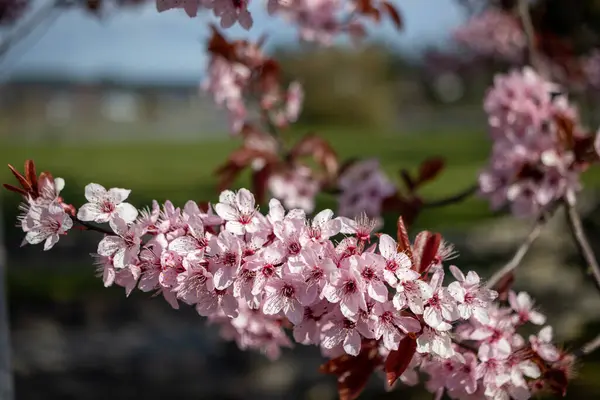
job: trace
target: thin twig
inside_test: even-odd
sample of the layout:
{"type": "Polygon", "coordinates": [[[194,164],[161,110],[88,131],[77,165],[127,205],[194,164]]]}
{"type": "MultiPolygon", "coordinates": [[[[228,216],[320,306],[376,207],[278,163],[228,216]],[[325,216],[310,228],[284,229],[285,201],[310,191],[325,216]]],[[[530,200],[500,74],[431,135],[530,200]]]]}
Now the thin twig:
{"type": "Polygon", "coordinates": [[[572,353],[575,357],[579,358],[581,357],[589,354],[600,348],[600,334],[593,339],[585,344],[583,346],[576,350],[572,353]]]}
{"type": "Polygon", "coordinates": [[[281,157],[285,157],[285,147],[282,136],[281,137],[281,132],[277,126],[273,123],[268,113],[268,111],[261,107],[261,114],[265,124],[269,133],[273,138],[276,142],[277,148],[277,152],[281,157]]]}
{"type": "Polygon", "coordinates": [[[539,69],[538,61],[539,61],[537,52],[536,43],[535,32],[532,21],[530,11],[530,7],[529,0],[519,0],[518,5],[518,10],[519,14],[523,27],[527,42],[527,51],[528,63],[535,68],[539,69]]]}
{"type": "Polygon", "coordinates": [[[540,236],[543,226],[547,223],[557,207],[559,203],[557,202],[539,216],[526,238],[525,240],[517,250],[511,260],[495,273],[492,276],[487,282],[486,287],[489,289],[493,288],[500,280],[508,274],[512,273],[520,264],[534,242],[540,236]]]}
{"type": "Polygon", "coordinates": [[[110,235],[115,235],[115,233],[107,229],[97,226],[91,224],[80,220],[76,217],[71,217],[74,223],[77,223],[86,228],[87,230],[94,231],[105,234],[110,235]]]}
{"type": "Polygon", "coordinates": [[[600,291],[600,267],[585,233],[583,227],[581,219],[575,207],[575,202],[564,201],[567,216],[568,224],[571,230],[572,235],[575,240],[576,244],[581,255],[587,264],[586,273],[592,276],[597,289],[600,291]]]}
{"type": "Polygon", "coordinates": [[[47,2],[44,6],[40,7],[32,16],[11,32],[0,42],[0,58],[2,58],[12,47],[25,38],[44,22],[44,20],[51,16],[53,10],[70,5],[73,1],[69,0],[56,0],[47,2]]]}
{"type": "Polygon", "coordinates": [[[456,194],[449,197],[433,201],[426,202],[422,203],[422,208],[437,208],[446,206],[462,202],[476,193],[478,189],[478,185],[474,185],[456,194]]]}

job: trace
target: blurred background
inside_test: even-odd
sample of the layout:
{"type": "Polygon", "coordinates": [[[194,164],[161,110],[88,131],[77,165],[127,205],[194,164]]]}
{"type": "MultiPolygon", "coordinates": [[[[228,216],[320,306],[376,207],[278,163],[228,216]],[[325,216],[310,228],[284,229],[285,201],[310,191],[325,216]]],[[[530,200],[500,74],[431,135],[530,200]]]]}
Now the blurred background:
{"type": "MultiPolygon", "coordinates": [[[[99,18],[81,10],[60,10],[0,59],[0,163],[21,167],[25,159],[34,159],[39,168],[67,180],[63,197],[78,206],[84,202],[83,187],[89,182],[132,189],[131,202],[140,207],[154,199],[183,205],[186,200],[213,201],[217,198],[214,170],[240,142],[228,135],[226,117],[199,88],[207,62],[208,15],[190,20],[181,9],[158,14],[152,1],[99,18]]],[[[127,300],[119,287],[104,289],[94,270],[89,254],[95,251],[99,233],[69,234],[47,255],[40,246],[19,247],[24,234],[15,226],[20,198],[3,190],[1,196],[11,337],[11,357],[17,399],[285,399],[336,399],[335,378],[317,373],[322,360],[316,348],[300,347],[287,351],[274,363],[257,354],[240,352],[234,343],[225,342],[188,306],[174,312],[166,302],[136,291],[127,300]]],[[[473,62],[450,39],[451,32],[467,20],[467,8],[453,0],[396,0],[406,25],[401,33],[386,24],[373,28],[366,44],[354,48],[343,42],[329,49],[297,45],[295,30],[277,18],[269,18],[258,1],[251,7],[256,22],[250,34],[234,27],[229,33],[235,37],[268,35],[267,48],[283,65],[287,75],[298,78],[307,90],[304,111],[290,136],[316,131],[331,141],[341,158],[378,157],[390,178],[399,181],[400,168],[415,169],[427,156],[445,156],[448,169],[422,193],[433,200],[457,193],[475,182],[479,171],[485,164],[490,146],[481,104],[486,88],[502,64],[473,62]]],[[[560,214],[555,217],[518,271],[516,288],[530,291],[548,316],[559,342],[574,346],[594,336],[600,327],[600,298],[581,272],[580,261],[560,214]]],[[[472,198],[462,203],[422,213],[411,233],[424,229],[440,231],[460,252],[459,266],[464,270],[473,269],[485,277],[508,259],[529,231],[530,221],[518,221],[503,213],[492,213],[484,200],[472,198]]],[[[600,170],[592,169],[583,176],[587,190],[580,200],[588,234],[595,245],[600,242],[600,170]]],[[[568,391],[568,398],[600,398],[600,365],[591,358],[568,391]]],[[[361,398],[432,398],[428,393],[402,387],[385,394],[381,377],[375,378],[361,398]]],[[[584,113],[593,121],[595,102],[585,101],[584,113]]],[[[7,168],[0,168],[0,182],[13,182],[7,168]]],[[[318,197],[318,208],[335,205],[325,195],[318,197]]],[[[392,217],[384,230],[395,231],[392,217]]],[[[244,177],[235,186],[245,185],[244,177]]]]}

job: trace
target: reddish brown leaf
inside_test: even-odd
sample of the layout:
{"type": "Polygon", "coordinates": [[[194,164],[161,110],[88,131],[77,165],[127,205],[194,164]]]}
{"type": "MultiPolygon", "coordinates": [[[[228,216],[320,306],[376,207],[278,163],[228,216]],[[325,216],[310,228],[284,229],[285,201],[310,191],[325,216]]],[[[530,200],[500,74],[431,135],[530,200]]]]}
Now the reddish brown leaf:
{"type": "Polygon", "coordinates": [[[438,233],[434,233],[428,232],[428,236],[423,248],[423,250],[420,259],[420,264],[418,268],[417,272],[421,273],[425,273],[429,268],[436,257],[441,243],[441,235],[438,233]]]}
{"type": "Polygon", "coordinates": [[[303,137],[290,151],[290,160],[293,161],[298,158],[310,156],[324,169],[327,179],[331,180],[338,176],[339,168],[339,163],[337,155],[330,144],[326,140],[311,133],[303,137]]]}
{"type": "Polygon", "coordinates": [[[399,30],[403,28],[403,21],[400,14],[394,5],[386,1],[385,1],[381,3],[381,4],[383,11],[387,13],[389,15],[397,29],[399,29],[399,30]]]}
{"type": "Polygon", "coordinates": [[[241,148],[231,153],[227,162],[216,169],[215,172],[219,179],[218,190],[224,190],[230,187],[237,177],[243,170],[251,165],[254,160],[262,159],[267,164],[278,161],[277,160],[274,155],[270,153],[248,148],[241,148]]]}
{"type": "Polygon", "coordinates": [[[364,340],[362,344],[360,353],[355,357],[346,354],[328,361],[319,368],[321,373],[336,375],[338,382],[338,391],[340,400],[354,400],[359,396],[375,369],[381,365],[383,361],[379,354],[377,340],[364,340]]]}
{"type": "Polygon", "coordinates": [[[25,176],[24,176],[15,169],[12,165],[8,164],[8,167],[12,173],[16,178],[19,182],[23,189],[28,192],[31,191],[31,185],[28,181],[25,176]]]}
{"type": "Polygon", "coordinates": [[[400,176],[402,179],[406,187],[409,191],[411,193],[413,193],[416,188],[416,183],[412,177],[411,176],[408,170],[404,169],[403,168],[400,172],[400,176]]]}
{"type": "Polygon", "coordinates": [[[22,195],[26,197],[27,193],[26,191],[22,189],[9,184],[3,184],[3,187],[8,190],[22,195]]]}
{"type": "Polygon", "coordinates": [[[257,204],[262,204],[265,200],[268,185],[267,184],[272,172],[271,164],[267,164],[262,168],[253,172],[252,177],[252,186],[253,192],[256,197],[257,204]]]}
{"type": "Polygon", "coordinates": [[[399,216],[397,224],[397,232],[398,252],[404,252],[414,263],[411,247],[410,241],[407,229],[402,216],[399,216]]]}
{"type": "Polygon", "coordinates": [[[25,165],[25,176],[31,186],[31,190],[35,193],[38,193],[38,188],[37,175],[34,161],[32,160],[26,160],[25,165]]]}
{"type": "Polygon", "coordinates": [[[543,377],[552,392],[559,396],[565,397],[566,395],[568,384],[568,377],[566,371],[561,369],[550,369],[544,373],[543,377]]]}
{"type": "Polygon", "coordinates": [[[417,349],[417,343],[415,338],[408,335],[401,340],[397,350],[390,352],[385,362],[386,379],[389,387],[393,386],[396,381],[404,372],[410,363],[417,349]]]}
{"type": "Polygon", "coordinates": [[[493,289],[498,293],[498,301],[507,301],[509,292],[513,284],[515,279],[514,275],[511,271],[510,273],[504,275],[496,284],[493,289]]]}
{"type": "Polygon", "coordinates": [[[428,159],[422,162],[419,169],[419,174],[417,182],[419,186],[420,185],[426,182],[434,179],[443,169],[445,165],[444,159],[436,157],[428,159]]]}
{"type": "Polygon", "coordinates": [[[561,144],[566,150],[570,150],[574,148],[575,144],[575,140],[574,135],[576,126],[576,122],[570,118],[564,115],[558,115],[555,117],[555,121],[557,128],[557,133],[559,140],[561,144]]]}
{"type": "Polygon", "coordinates": [[[227,41],[225,38],[218,30],[215,26],[211,24],[212,36],[208,43],[207,49],[210,53],[221,56],[230,61],[234,61],[236,57],[235,46],[227,41]]]}

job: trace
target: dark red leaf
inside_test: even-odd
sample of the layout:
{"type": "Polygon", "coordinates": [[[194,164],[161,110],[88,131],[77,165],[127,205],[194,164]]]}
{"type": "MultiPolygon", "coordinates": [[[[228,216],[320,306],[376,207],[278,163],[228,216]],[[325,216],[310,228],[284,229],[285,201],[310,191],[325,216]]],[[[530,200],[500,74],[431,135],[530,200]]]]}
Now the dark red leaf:
{"type": "Polygon", "coordinates": [[[386,1],[385,1],[381,3],[382,8],[384,12],[385,12],[389,15],[396,27],[399,30],[403,28],[403,21],[400,14],[394,5],[386,1]]]}
{"type": "Polygon", "coordinates": [[[267,195],[268,180],[271,175],[272,171],[270,164],[267,164],[262,168],[253,172],[252,177],[252,184],[253,192],[256,197],[257,204],[261,204],[265,201],[266,193],[267,195]]]}
{"type": "Polygon", "coordinates": [[[337,155],[328,141],[312,133],[303,137],[290,151],[290,160],[294,161],[295,159],[303,157],[310,156],[324,169],[327,179],[331,180],[338,176],[339,168],[339,163],[337,155]]]}
{"type": "Polygon", "coordinates": [[[568,377],[566,371],[561,369],[550,369],[543,374],[544,381],[548,384],[551,391],[555,393],[556,395],[564,397],[566,395],[568,384],[568,377]]]}
{"type": "Polygon", "coordinates": [[[28,181],[25,176],[24,176],[15,169],[12,165],[8,164],[8,167],[19,182],[23,189],[28,192],[31,191],[31,185],[28,181]]]}
{"type": "Polygon", "coordinates": [[[319,368],[321,373],[336,375],[338,382],[338,391],[340,400],[354,400],[359,396],[375,369],[381,365],[383,361],[379,354],[377,340],[364,340],[362,344],[360,353],[355,357],[346,354],[328,361],[319,368]]]}
{"type": "Polygon", "coordinates": [[[390,352],[385,362],[386,379],[389,387],[392,387],[396,381],[404,372],[410,363],[416,351],[417,347],[416,339],[411,335],[406,335],[401,341],[397,350],[390,352]]]}
{"type": "Polygon", "coordinates": [[[404,252],[412,261],[413,257],[409,238],[407,229],[402,216],[399,216],[397,224],[397,232],[398,252],[404,252]]]}
{"type": "Polygon", "coordinates": [[[3,187],[8,190],[22,195],[26,197],[27,193],[26,191],[22,189],[9,184],[3,184],[3,187]]]}
{"type": "Polygon", "coordinates": [[[423,250],[420,259],[420,264],[418,268],[417,272],[421,273],[425,273],[429,268],[437,255],[441,241],[441,235],[438,233],[434,233],[428,232],[428,236],[423,248],[423,250]]]}
{"type": "Polygon", "coordinates": [[[419,174],[417,182],[419,186],[420,185],[426,182],[434,179],[443,169],[445,165],[445,162],[443,158],[436,157],[428,159],[422,162],[419,169],[419,174]]]}
{"type": "Polygon", "coordinates": [[[504,275],[496,284],[493,289],[498,293],[498,301],[507,301],[509,292],[513,284],[515,279],[514,275],[511,271],[510,273],[504,275]]]}
{"type": "Polygon", "coordinates": [[[32,160],[26,160],[25,165],[25,177],[28,181],[30,183],[32,192],[37,193],[38,193],[37,175],[34,161],[32,160]]]}

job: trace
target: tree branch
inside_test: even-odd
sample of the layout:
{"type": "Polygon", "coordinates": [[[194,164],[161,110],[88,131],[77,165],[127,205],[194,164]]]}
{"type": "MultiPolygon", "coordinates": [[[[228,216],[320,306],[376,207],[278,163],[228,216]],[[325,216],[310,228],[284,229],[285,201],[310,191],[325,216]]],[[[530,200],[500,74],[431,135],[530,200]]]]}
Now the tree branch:
{"type": "Polygon", "coordinates": [[[564,202],[566,208],[568,224],[579,251],[584,260],[588,264],[585,272],[593,277],[596,287],[600,292],[600,266],[599,266],[590,244],[584,231],[581,219],[575,207],[575,202],[570,202],[566,200],[564,202]]]}
{"type": "Polygon", "coordinates": [[[437,208],[446,206],[462,202],[476,193],[479,185],[475,184],[460,192],[456,194],[449,197],[433,201],[425,202],[422,203],[422,208],[437,208]]]}
{"type": "Polygon", "coordinates": [[[547,223],[560,203],[557,202],[539,216],[526,238],[525,240],[517,250],[511,260],[495,273],[492,276],[487,282],[486,287],[489,289],[493,288],[500,280],[508,274],[513,272],[520,264],[532,245],[539,236],[541,234],[543,226],[547,223]]]}
{"type": "Polygon", "coordinates": [[[76,217],[71,217],[74,223],[77,223],[86,228],[87,230],[94,231],[108,235],[110,235],[114,236],[117,235],[113,232],[107,229],[97,226],[91,224],[80,220],[76,217]]]}
{"type": "Polygon", "coordinates": [[[593,339],[585,344],[583,346],[576,350],[572,353],[575,357],[579,358],[589,354],[600,348],[600,334],[593,339]]]}
{"type": "Polygon", "coordinates": [[[539,70],[539,65],[537,65],[539,61],[536,46],[535,30],[534,29],[533,24],[530,13],[529,4],[529,0],[518,0],[518,10],[519,14],[523,27],[524,32],[527,40],[527,60],[530,65],[539,70]]]}
{"type": "Polygon", "coordinates": [[[38,9],[31,17],[23,22],[5,37],[0,43],[0,58],[4,57],[12,47],[25,38],[44,22],[48,17],[52,16],[52,13],[55,9],[71,5],[74,1],[70,0],[55,0],[53,1],[49,1],[38,9]]]}

